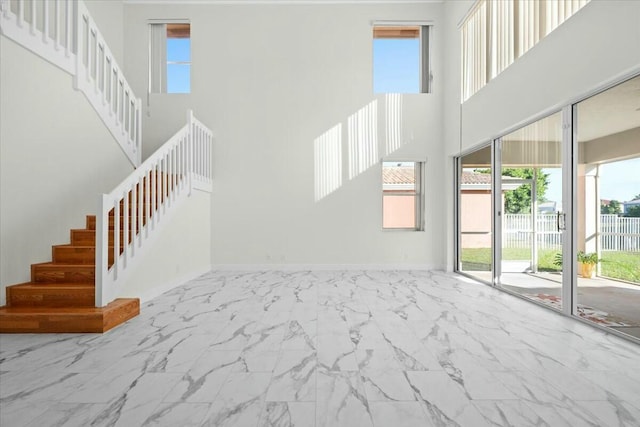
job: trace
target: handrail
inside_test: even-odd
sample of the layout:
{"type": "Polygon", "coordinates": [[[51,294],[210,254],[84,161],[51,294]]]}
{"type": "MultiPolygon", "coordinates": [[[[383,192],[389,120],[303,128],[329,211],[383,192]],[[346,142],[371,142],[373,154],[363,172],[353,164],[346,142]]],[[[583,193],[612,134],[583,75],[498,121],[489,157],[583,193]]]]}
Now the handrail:
{"type": "Polygon", "coordinates": [[[193,117],[193,113],[189,109],[186,125],[175,134],[110,193],[102,195],[96,219],[96,282],[95,303],[98,308],[104,306],[116,298],[130,267],[145,249],[145,242],[157,234],[160,225],[165,223],[164,219],[184,196],[189,196],[193,188],[211,192],[212,152],[213,137],[211,131],[198,120],[193,117]]]}
{"type": "Polygon", "coordinates": [[[141,162],[141,134],[142,102],[134,94],[98,28],[82,0],[50,0],[41,2],[21,0],[0,0],[0,32],[28,49],[74,76],[75,88],[84,94],[128,158],[135,167],[141,162]]]}

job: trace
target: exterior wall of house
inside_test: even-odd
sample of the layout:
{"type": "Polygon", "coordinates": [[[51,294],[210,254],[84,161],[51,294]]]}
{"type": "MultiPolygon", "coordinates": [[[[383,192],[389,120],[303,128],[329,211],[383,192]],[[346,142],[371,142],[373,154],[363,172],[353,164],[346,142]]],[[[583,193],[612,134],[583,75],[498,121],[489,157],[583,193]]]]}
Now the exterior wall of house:
{"type": "MultiPolygon", "coordinates": [[[[640,2],[619,0],[593,0],[560,26],[468,100],[460,107],[460,36],[457,25],[468,10],[472,2],[445,2],[446,31],[445,38],[446,63],[445,102],[445,150],[449,163],[453,168],[453,156],[505,133],[509,128],[525,122],[543,113],[556,111],[563,105],[577,100],[594,90],[640,70],[640,27],[638,19],[640,15],[640,2]]],[[[447,253],[453,254],[453,246],[455,241],[453,220],[448,220],[446,233],[447,253]]],[[[446,184],[443,188],[453,188],[454,173],[445,173],[446,184]]],[[[447,203],[447,217],[454,218],[452,203],[447,203]]],[[[450,254],[447,260],[448,269],[454,264],[450,254]]]]}
{"type": "Polygon", "coordinates": [[[460,197],[461,215],[460,221],[461,243],[461,248],[487,248],[491,247],[491,232],[492,220],[491,191],[473,191],[463,190],[460,197]]]}
{"type": "Polygon", "coordinates": [[[85,228],[85,214],[95,214],[100,193],[109,191],[134,169],[82,93],[74,90],[71,76],[3,36],[0,41],[0,192],[0,306],[5,303],[5,286],[30,281],[30,264],[51,261],[51,245],[69,243],[69,229],[74,228],[85,228]]]}
{"type": "Polygon", "coordinates": [[[416,214],[415,197],[409,196],[385,196],[383,200],[383,227],[388,228],[410,228],[415,226],[416,220],[416,214]]]}
{"type": "Polygon", "coordinates": [[[192,94],[151,94],[144,112],[145,157],[183,122],[187,108],[193,108],[196,116],[214,130],[214,192],[212,198],[212,260],[214,265],[276,265],[341,264],[443,266],[444,175],[442,134],[443,68],[442,3],[389,5],[375,4],[285,5],[261,4],[125,4],[126,73],[135,91],[144,93],[148,86],[148,20],[179,18],[191,21],[192,47],[192,94]],[[385,96],[372,94],[372,24],[376,20],[432,20],[433,93],[424,95],[385,96]],[[426,230],[422,232],[387,232],[382,230],[381,167],[378,158],[426,161],[426,230]],[[359,162],[357,156],[366,148],[374,162],[359,162]],[[330,156],[317,149],[328,145],[335,148],[330,156]],[[353,129],[366,129],[366,137],[353,129]]]}

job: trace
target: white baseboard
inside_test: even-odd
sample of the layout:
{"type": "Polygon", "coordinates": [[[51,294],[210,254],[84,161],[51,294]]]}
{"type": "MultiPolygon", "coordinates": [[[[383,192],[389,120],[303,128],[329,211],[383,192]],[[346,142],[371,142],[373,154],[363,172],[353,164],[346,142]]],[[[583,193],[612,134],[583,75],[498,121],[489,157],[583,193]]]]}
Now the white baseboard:
{"type": "Polygon", "coordinates": [[[211,268],[207,266],[198,270],[192,271],[182,276],[173,279],[165,283],[159,285],[137,296],[140,300],[141,305],[152,300],[161,295],[202,275],[211,271],[211,268]]]}
{"type": "Polygon", "coordinates": [[[400,270],[404,271],[409,270],[444,270],[444,266],[429,264],[213,264],[211,270],[218,271],[340,271],[363,270],[375,270],[379,271],[400,270]]]}

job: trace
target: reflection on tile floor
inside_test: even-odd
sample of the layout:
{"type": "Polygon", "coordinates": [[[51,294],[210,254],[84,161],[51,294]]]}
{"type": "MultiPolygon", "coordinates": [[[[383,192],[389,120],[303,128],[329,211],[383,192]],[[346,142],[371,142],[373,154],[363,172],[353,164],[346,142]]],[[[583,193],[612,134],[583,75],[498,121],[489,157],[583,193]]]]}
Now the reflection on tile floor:
{"type": "Polygon", "coordinates": [[[0,335],[0,425],[5,426],[411,426],[636,426],[640,425],[640,347],[488,287],[468,282],[462,277],[437,272],[353,271],[341,272],[211,272],[144,305],[139,317],[104,335],[0,335]]]}

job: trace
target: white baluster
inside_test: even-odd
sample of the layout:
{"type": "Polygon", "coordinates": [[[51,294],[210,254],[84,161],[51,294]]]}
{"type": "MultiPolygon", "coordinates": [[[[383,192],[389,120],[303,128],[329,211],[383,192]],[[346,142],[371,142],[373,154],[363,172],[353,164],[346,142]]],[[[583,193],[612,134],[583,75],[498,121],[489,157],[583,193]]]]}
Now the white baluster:
{"type": "Polygon", "coordinates": [[[54,33],[55,49],[58,50],[60,49],[60,0],[55,0],[54,9],[54,33]]]}
{"type": "MultiPolygon", "coordinates": [[[[80,24],[81,20],[80,17],[74,24],[73,15],[73,6],[71,0],[66,0],[65,5],[65,53],[68,58],[72,51],[73,46],[72,43],[72,25],[76,25],[77,37],[77,47],[76,54],[81,57],[80,46],[81,33],[81,28],[80,24]]],[[[80,15],[80,10],[77,10],[78,17],[80,15]]]]}
{"type": "Polygon", "coordinates": [[[31,15],[30,30],[32,35],[35,35],[36,33],[37,11],[36,10],[36,2],[35,0],[31,0],[31,15]]]}
{"type": "Polygon", "coordinates": [[[112,268],[114,276],[114,280],[118,278],[119,266],[119,259],[120,237],[121,228],[120,219],[120,198],[115,198],[113,204],[114,215],[113,222],[113,231],[114,235],[113,242],[114,243],[112,251],[113,255],[113,263],[112,268]]]}
{"type": "Polygon", "coordinates": [[[194,156],[193,149],[194,142],[193,129],[193,111],[189,109],[187,114],[188,134],[189,139],[188,144],[188,163],[189,185],[189,190],[188,194],[191,195],[192,190],[193,186],[193,154],[194,156]]]}
{"type": "Polygon", "coordinates": [[[50,39],[49,34],[49,3],[45,1],[43,4],[43,42],[48,45],[50,39]]]}
{"type": "Polygon", "coordinates": [[[158,186],[157,179],[157,163],[152,166],[152,170],[151,181],[152,182],[151,189],[151,205],[152,219],[151,223],[152,223],[154,229],[157,219],[157,184],[158,186]]]}
{"type": "MultiPolygon", "coordinates": [[[[130,218],[131,214],[129,203],[129,198],[131,194],[128,188],[123,195],[123,210],[122,214],[123,218],[122,233],[122,259],[123,261],[122,266],[123,270],[127,268],[128,260],[129,234],[131,226],[130,222],[130,218]]],[[[120,251],[118,248],[118,254],[120,251]]]]}

